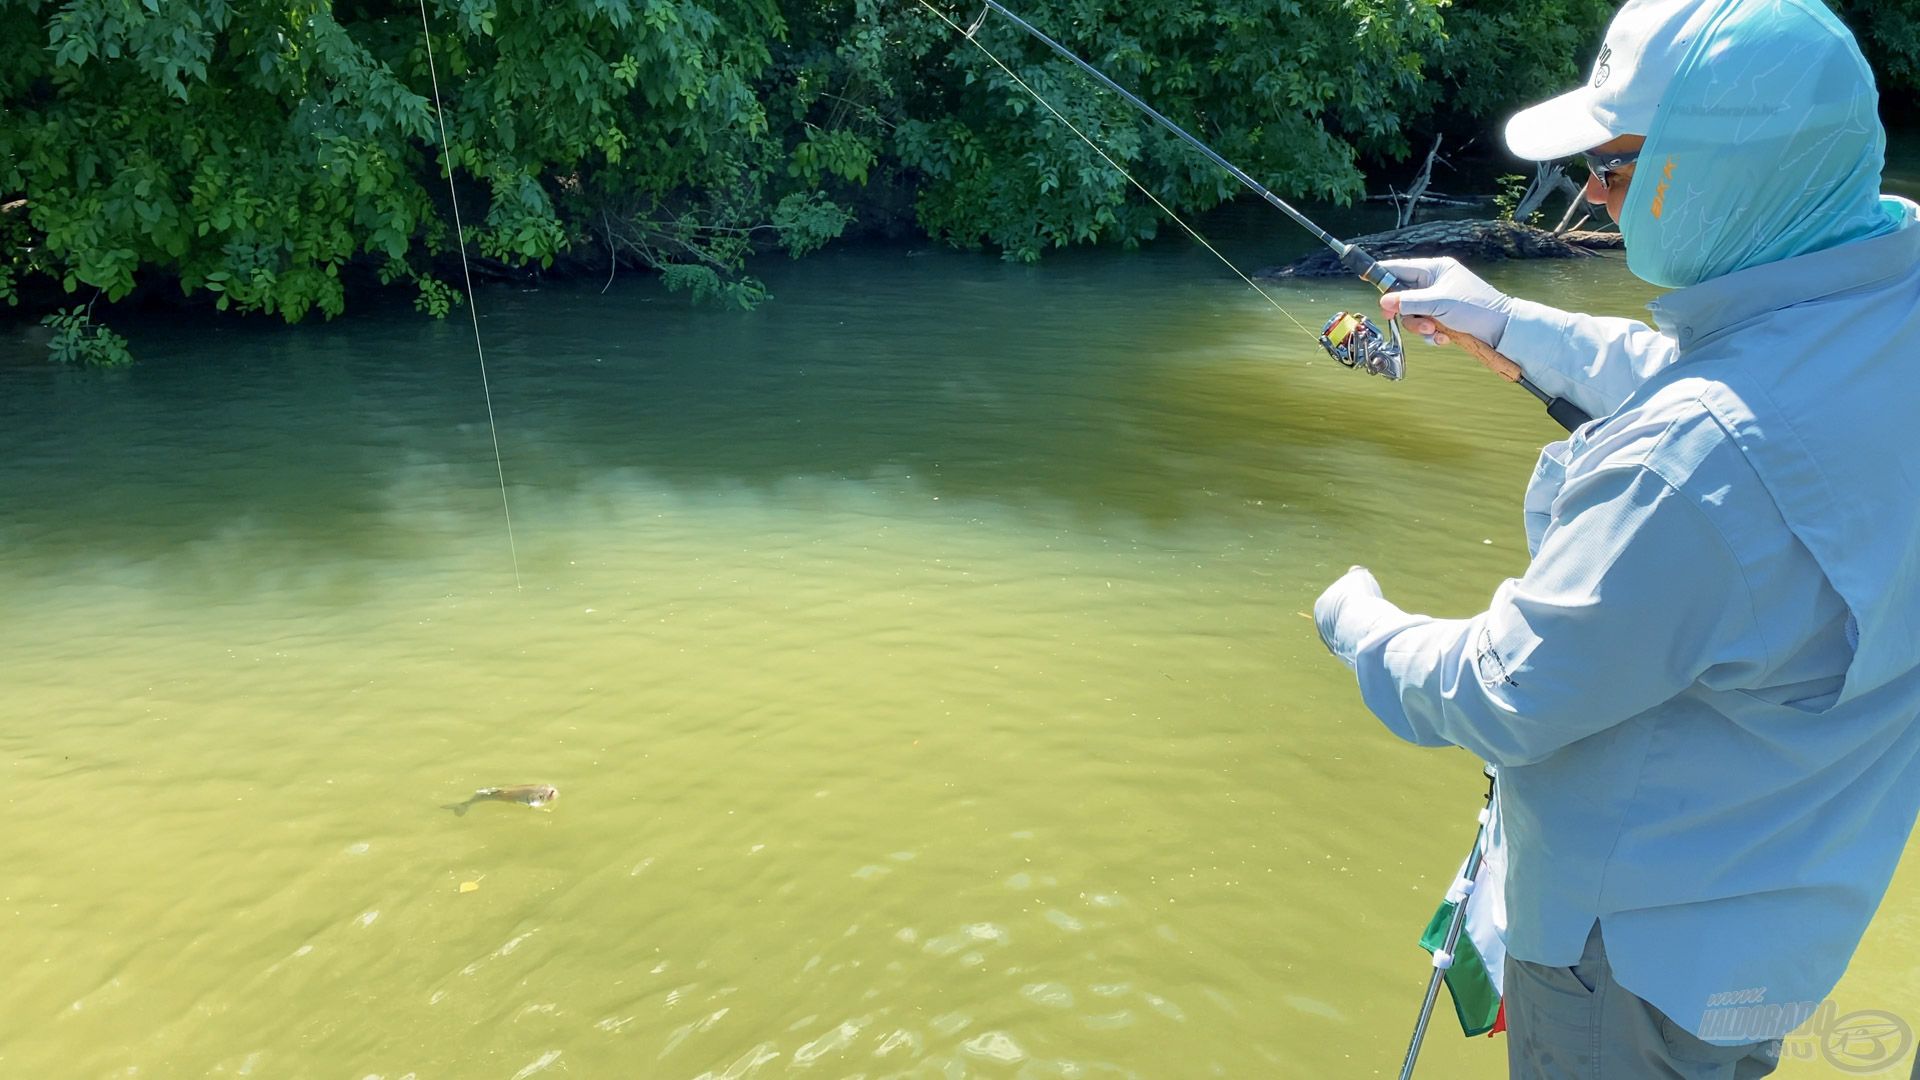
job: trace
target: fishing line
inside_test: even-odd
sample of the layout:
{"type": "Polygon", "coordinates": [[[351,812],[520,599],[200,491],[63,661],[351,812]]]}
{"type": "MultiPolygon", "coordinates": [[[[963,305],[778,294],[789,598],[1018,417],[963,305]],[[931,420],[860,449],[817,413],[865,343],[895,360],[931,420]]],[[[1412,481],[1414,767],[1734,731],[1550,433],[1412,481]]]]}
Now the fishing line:
{"type": "Polygon", "coordinates": [[[444,124],[444,113],[431,44],[430,29],[425,0],[420,0],[423,32],[435,104],[435,114],[441,141],[443,164],[447,177],[465,288],[482,382],[508,537],[517,591],[522,587],[502,459],[477,315],[477,308],[464,239],[464,232],[452,172],[453,159],[444,124]]]}
{"type": "Polygon", "coordinates": [[[1164,213],[1237,275],[1245,283],[1297,327],[1317,340],[1320,335],[1303,324],[1224,255],[1109,155],[1103,148],[1083,132],[981,43],[975,35],[984,20],[985,11],[971,29],[963,28],[926,0],[916,0],[925,8],[968,40],[1002,71],[1093,150],[1164,213]]]}
{"type": "MultiPolygon", "coordinates": [[[[980,0],[984,10],[965,30],[926,0],[916,0],[949,27],[957,31],[1135,187],[1293,323],[1310,334],[1309,330],[1030,86],[976,39],[989,13],[997,13],[1075,65],[1169,131],[1187,142],[1328,246],[1342,266],[1385,293],[1403,284],[1360,246],[1343,241],[1314,224],[1309,218],[1213,149],[1069,49],[994,0],[980,0]]],[[[1398,316],[1388,320],[1384,331],[1358,312],[1337,312],[1316,337],[1323,349],[1340,364],[1397,381],[1404,376],[1404,354],[1398,316]]],[[[1571,432],[1590,417],[1571,401],[1554,396],[1533,383],[1519,365],[1486,342],[1433,321],[1436,334],[1444,334],[1494,373],[1526,390],[1545,405],[1550,417],[1571,432]]]]}

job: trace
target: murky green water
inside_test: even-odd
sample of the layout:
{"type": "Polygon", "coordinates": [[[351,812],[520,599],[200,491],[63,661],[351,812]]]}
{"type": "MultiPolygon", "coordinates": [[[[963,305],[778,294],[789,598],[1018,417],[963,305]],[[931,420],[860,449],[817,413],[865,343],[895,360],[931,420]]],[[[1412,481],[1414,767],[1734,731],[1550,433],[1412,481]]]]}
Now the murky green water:
{"type": "MultiPolygon", "coordinates": [[[[1465,615],[1524,564],[1518,497],[1550,424],[1535,404],[1453,352],[1422,350],[1401,386],[1342,371],[1202,254],[1171,244],[1139,256],[1068,254],[1034,270],[949,253],[845,252],[768,270],[778,301],[749,315],[694,310],[640,281],[480,297],[519,563],[515,578],[468,327],[397,313],[296,330],[226,321],[124,322],[144,363],[123,375],[52,371],[16,342],[0,364],[0,808],[0,1075],[46,1077],[960,1077],[1392,1076],[1427,973],[1413,940],[1468,844],[1481,787],[1473,759],[1403,746],[1377,728],[1301,613],[1350,562],[1369,563],[1407,607],[1465,615]],[[459,817],[440,808],[481,785],[545,781],[564,793],[551,812],[486,803],[459,817]]],[[[1837,1001],[1920,1017],[1920,860],[1909,861],[1837,1001]]],[[[1615,261],[1508,269],[1495,280],[1552,303],[1630,314],[1651,294],[1615,261]]],[[[1443,1007],[1422,1076],[1499,1073],[1503,1043],[1458,1038],[1443,1007]]],[[[1304,323],[1369,299],[1363,287],[1338,282],[1276,291],[1304,323]]],[[[1250,263],[1272,252],[1264,217],[1226,220],[1250,263]]]]}

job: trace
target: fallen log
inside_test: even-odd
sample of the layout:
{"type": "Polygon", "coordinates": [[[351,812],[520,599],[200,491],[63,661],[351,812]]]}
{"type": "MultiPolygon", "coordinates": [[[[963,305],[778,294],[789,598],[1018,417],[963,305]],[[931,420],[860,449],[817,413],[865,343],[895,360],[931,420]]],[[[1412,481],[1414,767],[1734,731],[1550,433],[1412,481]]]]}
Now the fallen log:
{"type": "Polygon", "coordinates": [[[1624,239],[1619,231],[1567,230],[1557,234],[1560,238],[1576,245],[1590,250],[1605,249],[1624,249],[1624,239]]]}
{"type": "MultiPolygon", "coordinates": [[[[1507,220],[1448,220],[1425,222],[1404,228],[1357,237],[1350,241],[1377,258],[1427,257],[1449,255],[1471,261],[1494,261],[1508,259],[1593,257],[1595,248],[1620,246],[1618,233],[1573,232],[1560,235],[1507,220]]],[[[1349,274],[1329,251],[1318,251],[1282,265],[1263,268],[1253,275],[1258,279],[1345,276],[1349,274]]]]}

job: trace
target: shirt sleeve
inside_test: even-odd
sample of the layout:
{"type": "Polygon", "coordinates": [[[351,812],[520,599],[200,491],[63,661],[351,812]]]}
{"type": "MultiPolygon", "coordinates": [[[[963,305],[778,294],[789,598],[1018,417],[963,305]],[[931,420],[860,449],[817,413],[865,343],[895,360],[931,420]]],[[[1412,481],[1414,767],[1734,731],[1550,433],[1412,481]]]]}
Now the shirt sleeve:
{"type": "Polygon", "coordinates": [[[1596,418],[1613,413],[1642,382],[1674,360],[1678,345],[1672,338],[1637,320],[1577,314],[1516,298],[1498,348],[1520,366],[1532,382],[1551,395],[1568,399],[1596,418]]]}
{"type": "Polygon", "coordinates": [[[1539,553],[1524,576],[1501,584],[1488,610],[1468,620],[1436,620],[1398,612],[1372,612],[1354,664],[1364,701],[1395,735],[1419,745],[1459,745],[1498,765],[1525,765],[1675,697],[1717,664],[1750,661],[1764,666],[1766,655],[1743,572],[1721,535],[1700,506],[1639,465],[1607,468],[1569,482],[1539,553]]]}

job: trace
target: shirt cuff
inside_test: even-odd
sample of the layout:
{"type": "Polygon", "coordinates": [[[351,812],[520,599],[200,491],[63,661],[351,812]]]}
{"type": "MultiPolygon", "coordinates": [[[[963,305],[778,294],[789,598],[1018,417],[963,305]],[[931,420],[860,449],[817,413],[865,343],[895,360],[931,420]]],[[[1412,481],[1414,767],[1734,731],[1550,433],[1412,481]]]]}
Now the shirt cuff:
{"type": "Polygon", "coordinates": [[[1543,367],[1558,372],[1557,360],[1564,351],[1571,329],[1571,316],[1565,311],[1527,300],[1514,298],[1511,303],[1507,325],[1496,348],[1525,369],[1530,377],[1537,381],[1543,367]]]}
{"type": "Polygon", "coordinates": [[[1406,628],[1429,621],[1426,617],[1409,614],[1383,597],[1359,595],[1348,597],[1341,606],[1334,637],[1348,652],[1340,657],[1351,667],[1355,665],[1356,657],[1374,643],[1398,633],[1406,628]]]}

